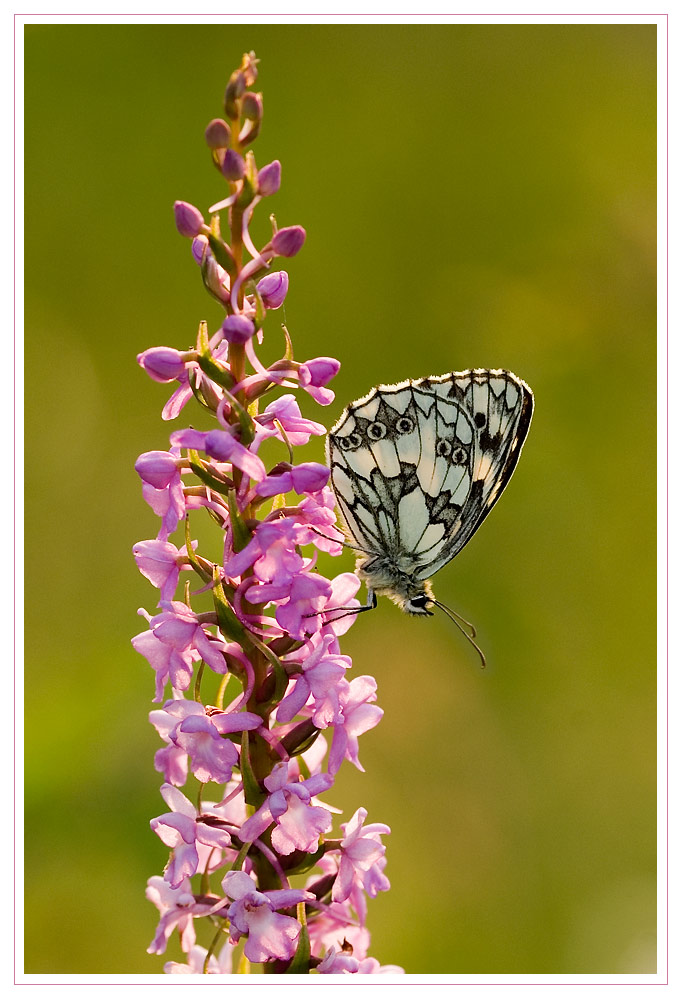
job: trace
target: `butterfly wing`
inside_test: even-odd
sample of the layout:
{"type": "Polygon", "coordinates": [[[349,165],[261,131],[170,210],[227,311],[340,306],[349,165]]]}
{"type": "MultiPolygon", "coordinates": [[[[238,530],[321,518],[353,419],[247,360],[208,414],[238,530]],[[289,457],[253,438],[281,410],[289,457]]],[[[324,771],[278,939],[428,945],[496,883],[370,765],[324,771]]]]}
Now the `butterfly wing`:
{"type": "Polygon", "coordinates": [[[471,484],[461,510],[449,526],[446,540],[435,556],[419,568],[418,578],[427,578],[455,556],[469,540],[498,501],[515,468],[528,432],[533,412],[533,395],[526,383],[510,372],[500,370],[474,369],[465,372],[424,380],[436,394],[457,401],[470,418],[474,428],[469,462],[471,484]]]}
{"type": "Polygon", "coordinates": [[[333,485],[344,522],[356,545],[371,555],[389,555],[400,569],[423,580],[448,561],[462,548],[497,500],[515,467],[531,417],[533,398],[528,386],[509,372],[479,369],[377,388],[347,408],[328,436],[327,453],[333,485]]]}

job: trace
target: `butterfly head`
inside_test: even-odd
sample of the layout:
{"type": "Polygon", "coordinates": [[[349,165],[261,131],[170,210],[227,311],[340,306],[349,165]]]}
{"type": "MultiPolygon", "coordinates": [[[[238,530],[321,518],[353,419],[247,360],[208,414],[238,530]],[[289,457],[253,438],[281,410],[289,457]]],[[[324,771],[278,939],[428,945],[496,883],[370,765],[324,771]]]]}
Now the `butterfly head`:
{"type": "Polygon", "coordinates": [[[435,613],[430,609],[434,606],[433,595],[431,595],[431,587],[428,592],[426,588],[423,592],[418,593],[406,598],[402,606],[402,610],[411,615],[422,615],[431,616],[435,613]]]}

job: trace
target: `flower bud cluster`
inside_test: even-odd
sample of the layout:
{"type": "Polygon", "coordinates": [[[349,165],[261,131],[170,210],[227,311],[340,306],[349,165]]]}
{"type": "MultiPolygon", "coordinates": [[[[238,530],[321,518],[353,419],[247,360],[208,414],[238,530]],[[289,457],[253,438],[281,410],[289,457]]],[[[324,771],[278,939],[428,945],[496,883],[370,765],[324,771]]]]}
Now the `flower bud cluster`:
{"type": "Polygon", "coordinates": [[[323,406],[335,398],[328,386],[340,364],[327,355],[296,362],[287,330],[284,356],[266,365],[258,356],[269,314],[283,306],[290,284],[286,270],[270,270],[276,257],[293,258],[306,240],[300,225],[277,229],[268,244],[257,250],[248,231],[257,202],[280,189],[280,161],[258,168],[249,145],[260,131],[263,97],[250,89],[257,79],[257,60],[250,52],[230,78],[225,95],[225,119],[211,120],[204,134],[213,159],[231,192],[213,208],[209,223],[195,206],[176,201],[175,218],[179,234],[192,239],[192,254],[207,289],[224,314],[212,336],[204,321],[190,350],[154,346],[139,354],[138,363],[154,381],[175,384],[162,418],[175,419],[193,397],[213,422],[207,431],[190,424],[171,433],[169,449],[145,452],[135,463],[145,499],[160,520],[157,537],[136,543],[133,553],[140,572],[160,593],[154,612],[141,611],[148,627],[131,641],[154,669],[156,709],[149,716],[162,744],[154,757],[166,809],[150,825],[170,853],[163,875],[149,879],[147,894],[161,914],[149,952],[162,955],[175,932],[187,961],[166,963],[168,974],[248,972],[256,962],[269,972],[332,974],[402,973],[368,956],[367,900],[388,889],[382,838],[390,829],[382,823],[369,823],[362,807],[333,834],[335,808],[324,801],[345,759],[361,770],[358,738],[381,720],[373,677],[352,675],[352,660],[341,651],[340,638],[354,623],[360,580],[346,571],[330,578],[315,570],[317,553],[338,556],[344,539],[337,527],[328,467],[317,462],[295,462],[294,450],[326,432],[323,425],[302,415],[294,390],[302,390],[323,406]],[[207,515],[222,529],[219,551],[200,554],[190,523],[207,515]],[[196,941],[200,923],[206,927],[204,945],[196,941]],[[220,212],[228,212],[223,239],[220,212]]]}

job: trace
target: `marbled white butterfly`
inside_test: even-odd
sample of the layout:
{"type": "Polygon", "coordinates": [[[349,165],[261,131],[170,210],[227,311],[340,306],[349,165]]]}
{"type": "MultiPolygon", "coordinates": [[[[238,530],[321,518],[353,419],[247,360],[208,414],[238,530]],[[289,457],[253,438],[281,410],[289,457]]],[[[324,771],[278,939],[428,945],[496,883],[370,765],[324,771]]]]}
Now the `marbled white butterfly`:
{"type": "Polygon", "coordinates": [[[374,388],[369,394],[349,404],[327,438],[327,457],[333,487],[352,548],[360,552],[355,571],[367,583],[369,607],[376,607],[376,595],[386,595],[410,615],[430,615],[435,605],[451,616],[479,652],[471,625],[434,598],[429,577],[454,557],[469,540],[499,499],[517,464],[532,418],[533,394],[525,382],[506,370],[474,369],[374,388]],[[463,622],[471,632],[466,632],[458,622],[463,622]]]}

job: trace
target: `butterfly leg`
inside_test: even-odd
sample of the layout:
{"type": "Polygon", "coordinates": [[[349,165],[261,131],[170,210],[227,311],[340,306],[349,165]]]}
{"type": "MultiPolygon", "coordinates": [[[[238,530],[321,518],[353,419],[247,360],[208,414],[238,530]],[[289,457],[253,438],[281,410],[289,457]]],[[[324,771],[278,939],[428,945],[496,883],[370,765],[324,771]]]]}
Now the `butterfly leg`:
{"type": "Polygon", "coordinates": [[[333,608],[327,608],[320,612],[313,612],[303,617],[313,617],[319,614],[328,614],[338,612],[344,612],[334,618],[329,619],[326,624],[340,620],[347,616],[354,615],[367,611],[374,610],[377,606],[377,597],[373,590],[368,588],[367,596],[369,604],[363,605],[356,608],[341,607],[333,608]]]}

